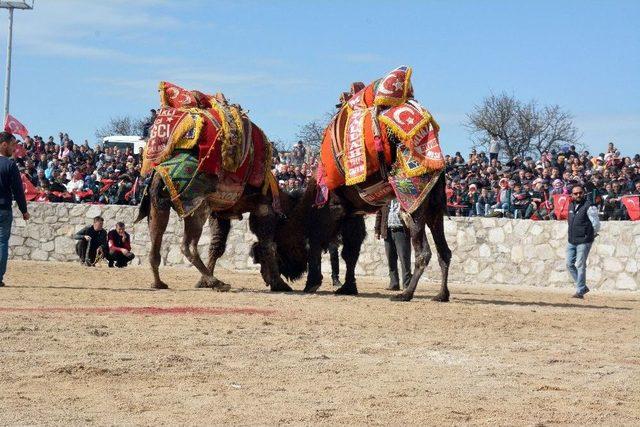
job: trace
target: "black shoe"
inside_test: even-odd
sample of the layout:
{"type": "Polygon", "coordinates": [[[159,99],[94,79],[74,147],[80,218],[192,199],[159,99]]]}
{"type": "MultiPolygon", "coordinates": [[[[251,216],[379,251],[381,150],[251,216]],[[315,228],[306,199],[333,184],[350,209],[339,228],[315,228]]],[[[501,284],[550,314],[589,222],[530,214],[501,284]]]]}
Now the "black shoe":
{"type": "Polygon", "coordinates": [[[396,291],[400,291],[400,286],[398,285],[390,285],[385,289],[387,290],[396,291]]]}
{"type": "Polygon", "coordinates": [[[584,295],[590,291],[590,290],[587,286],[586,288],[582,295],[584,296],[584,295]]]}
{"type": "Polygon", "coordinates": [[[337,276],[332,276],[332,283],[334,287],[341,287],[342,285],[342,284],[337,276]]]}
{"type": "Polygon", "coordinates": [[[583,297],[584,299],[583,294],[576,293],[571,297],[574,298],[579,299],[583,299],[583,297]]]}
{"type": "Polygon", "coordinates": [[[5,287],[6,286],[4,282],[0,282],[0,287],[5,287]]]}
{"type": "Polygon", "coordinates": [[[115,267],[114,266],[114,261],[109,261],[108,263],[108,267],[111,268],[115,267]]]}

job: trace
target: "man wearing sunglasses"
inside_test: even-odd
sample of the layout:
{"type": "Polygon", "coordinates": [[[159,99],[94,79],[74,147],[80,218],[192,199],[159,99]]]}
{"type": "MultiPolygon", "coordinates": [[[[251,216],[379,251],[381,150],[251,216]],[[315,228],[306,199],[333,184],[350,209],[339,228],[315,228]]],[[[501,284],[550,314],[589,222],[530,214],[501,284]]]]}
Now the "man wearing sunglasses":
{"type": "Polygon", "coordinates": [[[576,291],[572,298],[582,299],[589,289],[586,285],[586,261],[593,242],[600,228],[600,223],[597,210],[585,196],[584,186],[576,185],[572,189],[572,201],[569,207],[568,226],[567,267],[575,283],[576,291]]]}

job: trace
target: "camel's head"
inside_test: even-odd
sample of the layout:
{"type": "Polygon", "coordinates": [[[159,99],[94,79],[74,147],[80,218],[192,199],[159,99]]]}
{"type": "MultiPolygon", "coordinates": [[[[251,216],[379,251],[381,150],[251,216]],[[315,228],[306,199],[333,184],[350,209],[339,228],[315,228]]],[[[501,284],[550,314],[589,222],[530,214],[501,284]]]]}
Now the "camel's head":
{"type": "Polygon", "coordinates": [[[289,280],[298,280],[307,271],[308,253],[308,223],[309,213],[313,206],[316,188],[315,181],[311,180],[305,192],[281,193],[281,203],[284,216],[277,221],[276,239],[279,269],[281,274],[289,280]]]}

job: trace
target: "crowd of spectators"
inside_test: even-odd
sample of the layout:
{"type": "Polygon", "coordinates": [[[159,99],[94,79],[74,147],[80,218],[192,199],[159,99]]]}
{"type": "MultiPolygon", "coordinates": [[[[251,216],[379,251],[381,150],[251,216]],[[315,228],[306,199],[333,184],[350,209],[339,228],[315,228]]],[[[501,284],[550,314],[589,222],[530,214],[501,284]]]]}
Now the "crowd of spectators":
{"type": "MultiPolygon", "coordinates": [[[[554,195],[570,193],[572,186],[579,183],[585,186],[590,200],[598,207],[602,220],[623,220],[629,218],[622,196],[640,194],[640,154],[623,158],[612,142],[605,152],[593,155],[587,151],[578,153],[574,146],[542,153],[541,158],[515,157],[507,161],[501,161],[494,146],[488,155],[473,149],[466,160],[458,151],[454,156],[446,155],[447,198],[449,214],[453,216],[503,216],[517,218],[555,219],[554,195]]],[[[90,147],[87,141],[78,145],[65,133],[60,132],[57,139],[51,136],[46,140],[39,136],[27,137],[23,143],[24,151],[16,156],[18,166],[31,187],[32,199],[38,201],[115,204],[138,204],[145,183],[140,176],[142,152],[134,153],[132,149],[90,147]]],[[[300,141],[288,152],[274,150],[273,172],[281,189],[288,192],[304,189],[317,166],[317,156],[300,141]]]]}
{"type": "Polygon", "coordinates": [[[54,202],[85,202],[109,204],[137,204],[145,184],[140,181],[141,153],[134,153],[132,148],[123,149],[114,147],[104,148],[100,146],[92,148],[85,139],[84,144],[77,144],[65,133],[60,132],[57,139],[51,136],[46,140],[39,136],[27,137],[23,143],[21,152],[15,155],[17,163],[22,174],[27,193],[32,200],[54,202]]]}
{"type": "Polygon", "coordinates": [[[278,183],[281,190],[289,192],[305,189],[309,179],[313,174],[317,166],[318,159],[316,155],[305,147],[301,140],[294,146],[291,151],[287,152],[274,150],[273,165],[273,173],[278,183]]]}
{"type": "Polygon", "coordinates": [[[467,216],[502,216],[518,218],[555,219],[557,206],[553,207],[554,195],[569,194],[575,184],[584,185],[591,202],[596,205],[603,220],[620,220],[629,219],[628,212],[622,200],[623,195],[640,195],[640,154],[633,157],[623,157],[612,142],[608,144],[607,152],[594,155],[586,151],[578,153],[574,146],[542,153],[539,159],[514,157],[503,163],[498,158],[497,153],[492,153],[488,158],[485,153],[472,150],[468,158],[464,159],[459,152],[452,156],[446,156],[447,196],[450,215],[467,216]]]}

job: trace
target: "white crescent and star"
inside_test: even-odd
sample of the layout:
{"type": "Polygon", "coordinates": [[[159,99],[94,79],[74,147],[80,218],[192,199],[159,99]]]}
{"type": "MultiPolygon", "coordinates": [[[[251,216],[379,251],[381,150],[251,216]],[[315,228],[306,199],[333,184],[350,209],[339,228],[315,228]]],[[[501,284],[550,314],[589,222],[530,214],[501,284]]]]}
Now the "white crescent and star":
{"type": "Polygon", "coordinates": [[[412,125],[416,122],[414,118],[415,114],[415,110],[411,107],[406,106],[400,107],[395,110],[392,115],[393,120],[400,125],[412,125]],[[407,112],[408,116],[403,121],[402,114],[407,112]]]}

